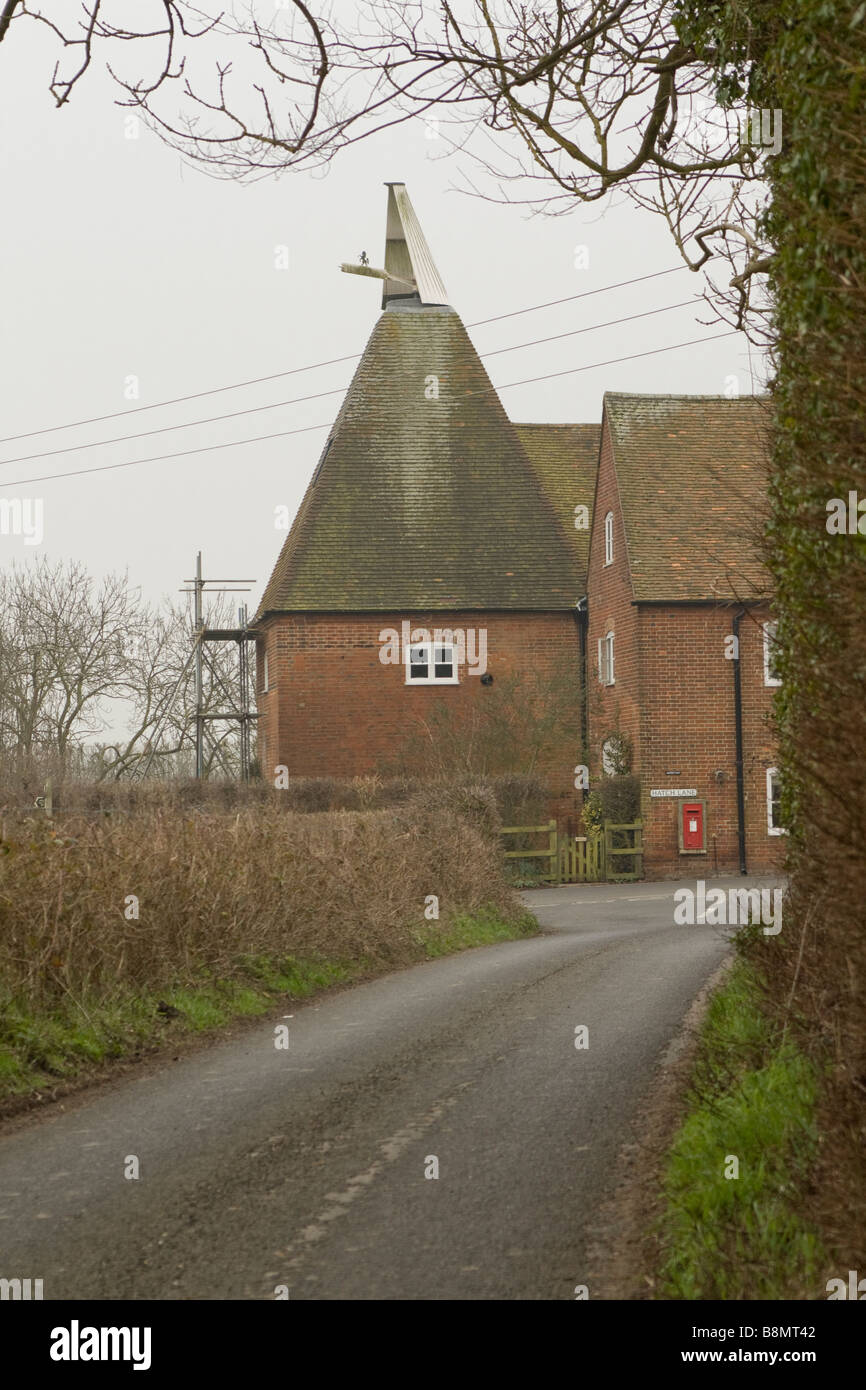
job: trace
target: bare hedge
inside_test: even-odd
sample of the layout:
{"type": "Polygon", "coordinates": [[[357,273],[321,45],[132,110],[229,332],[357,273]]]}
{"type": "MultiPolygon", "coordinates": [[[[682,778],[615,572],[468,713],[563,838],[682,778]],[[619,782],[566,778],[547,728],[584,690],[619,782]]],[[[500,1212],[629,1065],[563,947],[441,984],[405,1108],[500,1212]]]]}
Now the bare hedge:
{"type": "Polygon", "coordinates": [[[501,847],[495,834],[496,807],[488,791],[467,791],[462,815],[452,805],[415,803],[389,810],[275,814],[270,796],[233,810],[178,805],[138,806],[135,816],[66,816],[52,824],[44,816],[6,817],[0,827],[0,986],[1,997],[44,1010],[64,997],[105,999],[131,990],[158,990],[207,976],[228,979],[244,959],[303,957],[369,961],[371,965],[408,963],[420,955],[417,933],[426,926],[425,899],[437,895],[443,927],[455,915],[489,907],[509,921],[523,912],[504,879],[501,847]]]}

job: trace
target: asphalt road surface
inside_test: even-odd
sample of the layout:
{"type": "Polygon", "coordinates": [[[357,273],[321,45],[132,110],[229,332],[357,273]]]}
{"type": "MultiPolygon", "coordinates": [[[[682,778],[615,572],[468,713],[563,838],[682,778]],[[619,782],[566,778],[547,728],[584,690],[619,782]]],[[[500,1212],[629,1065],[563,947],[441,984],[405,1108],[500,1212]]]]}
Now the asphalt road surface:
{"type": "Polygon", "coordinates": [[[692,1001],[728,949],[723,928],[673,925],[673,883],[568,886],[525,895],[547,931],[542,937],[461,953],[291,1008],[287,1050],[274,1047],[279,1016],[253,1026],[241,1036],[123,1079],[0,1137],[0,1277],[44,1278],[44,1298],[273,1299],[279,1285],[294,1299],[569,1299],[584,1278],[588,1226],[610,1189],[615,1161],[666,1047],[676,1035],[692,1001]],[[579,1027],[588,1028],[588,1048],[575,1047],[579,1027]]]}

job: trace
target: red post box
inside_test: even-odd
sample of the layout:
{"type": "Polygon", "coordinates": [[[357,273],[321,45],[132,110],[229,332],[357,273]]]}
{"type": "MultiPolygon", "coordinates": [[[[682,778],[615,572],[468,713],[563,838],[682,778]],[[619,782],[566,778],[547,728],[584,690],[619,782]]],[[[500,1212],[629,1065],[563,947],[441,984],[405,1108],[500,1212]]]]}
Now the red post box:
{"type": "Polygon", "coordinates": [[[682,801],[680,805],[680,849],[687,852],[702,852],[706,849],[705,838],[705,810],[703,801],[682,801]]]}

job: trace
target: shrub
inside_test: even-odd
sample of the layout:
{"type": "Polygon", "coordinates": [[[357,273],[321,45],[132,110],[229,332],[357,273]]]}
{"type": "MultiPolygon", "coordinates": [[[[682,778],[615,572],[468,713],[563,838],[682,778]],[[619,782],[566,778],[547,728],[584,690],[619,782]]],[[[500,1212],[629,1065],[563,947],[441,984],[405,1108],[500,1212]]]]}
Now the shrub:
{"type": "Polygon", "coordinates": [[[425,897],[439,896],[441,921],[489,907],[508,921],[522,910],[506,884],[499,838],[489,832],[496,808],[488,791],[466,788],[461,815],[450,801],[385,810],[273,815],[268,803],[231,812],[173,806],[143,809],[130,816],[68,817],[58,824],[37,815],[3,823],[0,852],[0,1005],[50,1008],[63,999],[109,998],[136,990],[145,992],[209,978],[230,979],[240,960],[255,956],[359,959],[372,965],[407,963],[418,957],[417,930],[424,925],[425,897]],[[138,900],[138,917],[126,918],[132,895],[138,900]]]}
{"type": "Polygon", "coordinates": [[[618,824],[630,824],[640,816],[641,792],[640,780],[634,773],[616,776],[605,777],[598,784],[597,791],[603,820],[618,824]]]}

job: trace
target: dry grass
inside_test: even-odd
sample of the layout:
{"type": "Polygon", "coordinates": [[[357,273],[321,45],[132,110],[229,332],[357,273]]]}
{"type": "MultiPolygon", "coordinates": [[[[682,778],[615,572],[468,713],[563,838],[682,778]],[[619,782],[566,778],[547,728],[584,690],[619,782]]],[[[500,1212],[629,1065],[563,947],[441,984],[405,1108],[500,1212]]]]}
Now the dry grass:
{"type": "Polygon", "coordinates": [[[0,977],[4,997],[31,1008],[48,1009],[65,997],[108,999],[118,992],[156,990],[210,976],[226,980],[248,957],[316,957],[395,965],[418,958],[417,930],[425,926],[425,898],[438,895],[443,926],[455,915],[490,906],[507,918],[520,912],[505,882],[497,839],[452,812],[417,807],[401,811],[277,815],[249,807],[232,814],[209,811],[143,810],[133,818],[66,818],[59,827],[36,817],[4,825],[0,853],[0,977]]]}
{"type": "Polygon", "coordinates": [[[157,805],[121,815],[5,816],[0,823],[0,1097],[3,1113],[69,1090],[119,1059],[139,1057],[188,1035],[218,1029],[240,1017],[260,1015],[289,999],[431,957],[532,932],[538,927],[506,884],[497,827],[499,818],[488,788],[465,788],[447,803],[441,788],[393,810],[279,814],[268,805],[248,804],[234,811],[157,805]],[[438,898],[439,918],[424,915],[431,894],[438,898]]]}

